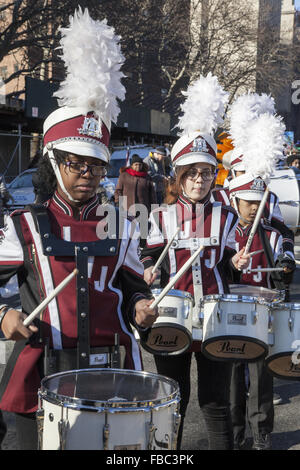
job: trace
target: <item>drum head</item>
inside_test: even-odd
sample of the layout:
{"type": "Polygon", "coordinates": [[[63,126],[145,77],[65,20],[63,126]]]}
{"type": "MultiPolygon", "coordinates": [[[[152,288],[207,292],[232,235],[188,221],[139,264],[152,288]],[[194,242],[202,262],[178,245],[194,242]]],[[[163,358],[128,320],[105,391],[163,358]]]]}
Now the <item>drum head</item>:
{"type": "Polygon", "coordinates": [[[263,287],[259,287],[250,285],[241,285],[243,284],[234,285],[234,284],[229,286],[230,290],[230,294],[236,295],[243,296],[255,297],[262,300],[267,303],[278,302],[282,301],[285,295],[281,291],[268,289],[263,287]]]}
{"type": "Polygon", "coordinates": [[[300,364],[293,363],[292,359],[292,355],[295,351],[289,351],[284,353],[279,353],[275,355],[266,358],[266,363],[269,370],[272,375],[281,379],[295,380],[300,381],[300,364]]]}
{"type": "Polygon", "coordinates": [[[172,323],[159,323],[156,325],[154,324],[144,339],[141,335],[141,344],[144,349],[152,354],[165,355],[176,355],[181,354],[187,350],[192,344],[192,337],[190,332],[184,327],[180,325],[172,323]]]}
{"type": "Polygon", "coordinates": [[[166,377],[150,373],[129,370],[109,369],[90,369],[86,370],[78,370],[65,372],[46,377],[42,380],[41,385],[40,393],[43,399],[72,408],[80,409],[81,407],[94,409],[140,407],[149,406],[150,401],[153,407],[174,399],[178,393],[178,386],[176,382],[166,377]]]}
{"type": "Polygon", "coordinates": [[[202,351],[204,355],[213,360],[228,361],[254,362],[261,358],[265,357],[268,351],[268,346],[261,341],[255,338],[240,336],[220,336],[218,337],[210,338],[202,343],[202,351]]]}

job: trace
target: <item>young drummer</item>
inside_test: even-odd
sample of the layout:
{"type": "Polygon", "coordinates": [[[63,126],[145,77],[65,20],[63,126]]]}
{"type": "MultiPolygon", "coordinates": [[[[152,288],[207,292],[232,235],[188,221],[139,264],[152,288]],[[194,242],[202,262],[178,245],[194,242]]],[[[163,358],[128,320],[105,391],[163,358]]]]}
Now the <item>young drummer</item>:
{"type": "MultiPolygon", "coordinates": [[[[217,100],[224,99],[222,91],[215,77],[202,77],[188,89],[184,117],[187,123],[189,132],[184,132],[182,137],[173,146],[171,156],[175,170],[175,179],[169,190],[165,201],[167,205],[164,209],[152,213],[150,217],[151,229],[141,256],[145,269],[144,279],[151,285],[157,276],[152,274],[152,269],[169,240],[173,237],[176,227],[181,227],[175,244],[171,246],[162,264],[162,288],[171,279],[200,246],[204,244],[204,249],[184,275],[176,281],[174,288],[192,294],[195,302],[195,317],[199,317],[201,299],[207,294],[229,292],[226,274],[239,275],[239,270],[248,265],[249,257],[243,257],[243,250],[236,254],[234,250],[234,235],[237,218],[232,209],[223,207],[218,203],[210,203],[211,188],[214,184],[216,165],[216,143],[212,135],[212,130],[205,123],[205,119],[210,120],[213,113],[212,109],[216,109],[217,100]],[[216,101],[205,108],[203,97],[212,96],[216,101]],[[206,117],[201,123],[198,117],[202,115],[206,117]],[[196,122],[191,121],[194,115],[196,122]]],[[[229,388],[232,365],[209,360],[201,352],[201,341],[194,341],[191,350],[177,356],[166,356],[154,355],[158,373],[171,377],[179,383],[181,398],[180,408],[181,420],[178,443],[180,449],[185,414],[190,394],[190,371],[192,355],[194,350],[198,369],[198,399],[206,424],[210,449],[231,449],[233,445],[229,405],[229,388]]],[[[182,130],[188,129],[181,120],[182,130]]],[[[219,109],[223,110],[220,102],[219,109]]]]}
{"type": "MultiPolygon", "coordinates": [[[[1,383],[0,409],[16,413],[17,435],[21,449],[36,449],[38,440],[35,414],[38,404],[38,390],[42,379],[45,375],[66,370],[96,367],[120,367],[120,348],[125,348],[125,368],[141,370],[142,366],[139,348],[131,328],[132,323],[137,329],[150,327],[157,316],[156,310],[150,310],[151,291],[143,279],[143,267],[138,258],[138,241],[132,230],[131,222],[125,218],[120,236],[118,231],[108,232],[108,238],[104,237],[105,229],[116,222],[105,217],[96,194],[101,178],[105,173],[110,157],[108,149],[112,93],[106,97],[108,106],[104,111],[98,103],[97,109],[88,109],[89,101],[80,107],[65,106],[51,113],[44,123],[44,155],[39,173],[48,192],[55,194],[45,205],[13,213],[7,220],[1,237],[0,256],[0,285],[6,284],[12,276],[18,274],[22,312],[2,305],[0,311],[0,325],[5,337],[17,341],[1,383]],[[41,313],[35,323],[27,327],[22,322],[54,289],[76,266],[80,273],[67,286],[41,313]]],[[[118,48],[112,30],[103,21],[98,28],[88,15],[79,13],[75,17],[68,32],[78,38],[80,32],[98,29],[102,63],[106,61],[112,65],[111,56],[105,57],[103,46],[107,52],[113,47],[116,68],[120,65],[121,57],[115,54],[118,48]]],[[[101,77],[94,75],[97,83],[91,82],[91,89],[85,84],[86,93],[90,96],[101,81],[101,77]]],[[[115,93],[118,81],[116,76],[113,87],[115,93]]],[[[96,68],[94,57],[91,64],[96,68]]]]}
{"type": "MultiPolygon", "coordinates": [[[[273,378],[266,368],[264,358],[255,362],[247,363],[234,363],[232,371],[231,390],[231,409],[235,448],[242,449],[245,445],[246,416],[248,418],[253,438],[253,449],[260,450],[266,450],[271,448],[271,440],[270,435],[273,429],[274,417],[273,392],[273,378]],[[249,385],[246,384],[246,367],[249,371],[249,385]]],[[[251,245],[251,252],[257,253],[251,257],[248,271],[244,271],[239,282],[243,284],[268,288],[280,287],[280,279],[283,287],[290,279],[290,269],[285,267],[275,285],[270,272],[259,271],[270,266],[265,252],[270,252],[276,267],[281,266],[280,258],[282,254],[282,235],[275,229],[260,222],[251,245]],[[252,269],[259,270],[251,273],[252,269]]],[[[246,246],[251,229],[266,188],[264,181],[260,178],[247,174],[233,178],[229,185],[230,201],[239,214],[239,222],[236,228],[236,249],[239,250],[246,246]]]]}

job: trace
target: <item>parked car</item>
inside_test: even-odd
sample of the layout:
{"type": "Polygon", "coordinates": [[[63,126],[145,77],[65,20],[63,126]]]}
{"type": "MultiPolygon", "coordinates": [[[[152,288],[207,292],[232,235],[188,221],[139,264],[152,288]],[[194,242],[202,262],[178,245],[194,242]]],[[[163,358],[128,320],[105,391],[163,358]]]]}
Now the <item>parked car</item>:
{"type": "Polygon", "coordinates": [[[37,168],[32,168],[21,173],[6,186],[8,190],[13,199],[8,202],[7,206],[9,210],[12,210],[23,207],[34,202],[35,198],[34,188],[32,182],[32,176],[36,169],[37,168]]]}

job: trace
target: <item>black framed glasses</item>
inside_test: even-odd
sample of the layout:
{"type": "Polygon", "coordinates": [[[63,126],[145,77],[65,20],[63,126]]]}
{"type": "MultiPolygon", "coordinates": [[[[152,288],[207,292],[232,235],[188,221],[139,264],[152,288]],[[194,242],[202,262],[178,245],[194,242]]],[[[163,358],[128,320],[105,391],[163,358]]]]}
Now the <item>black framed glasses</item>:
{"type": "Polygon", "coordinates": [[[107,169],[105,166],[101,165],[92,165],[88,164],[85,162],[80,162],[66,161],[65,160],[64,165],[68,167],[70,172],[76,174],[84,175],[89,171],[92,176],[105,176],[107,173],[107,169]]]}
{"type": "Polygon", "coordinates": [[[209,170],[206,170],[200,171],[195,168],[192,168],[185,173],[186,178],[191,179],[189,180],[195,181],[200,177],[201,177],[203,181],[212,181],[215,175],[215,173],[209,170]]]}

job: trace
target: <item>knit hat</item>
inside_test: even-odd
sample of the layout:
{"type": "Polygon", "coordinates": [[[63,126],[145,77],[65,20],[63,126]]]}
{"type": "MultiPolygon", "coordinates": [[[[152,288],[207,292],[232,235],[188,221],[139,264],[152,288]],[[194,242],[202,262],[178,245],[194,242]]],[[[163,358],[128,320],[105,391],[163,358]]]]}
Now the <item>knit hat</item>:
{"type": "Polygon", "coordinates": [[[217,166],[217,145],[213,135],[217,128],[222,124],[225,111],[229,96],[218,83],[218,79],[210,73],[206,77],[200,76],[200,78],[188,87],[187,91],[182,93],[187,97],[184,103],[181,107],[183,114],[179,121],[178,126],[181,130],[181,137],[174,145],[171,152],[171,157],[174,167],[202,162],[217,166]]]}
{"type": "Polygon", "coordinates": [[[161,155],[166,156],[166,151],[165,147],[159,146],[161,147],[157,147],[153,149],[153,153],[157,153],[161,155]]]}
{"type": "Polygon", "coordinates": [[[135,163],[143,163],[143,159],[137,154],[133,154],[135,155],[132,155],[131,160],[131,165],[135,163]]]}

